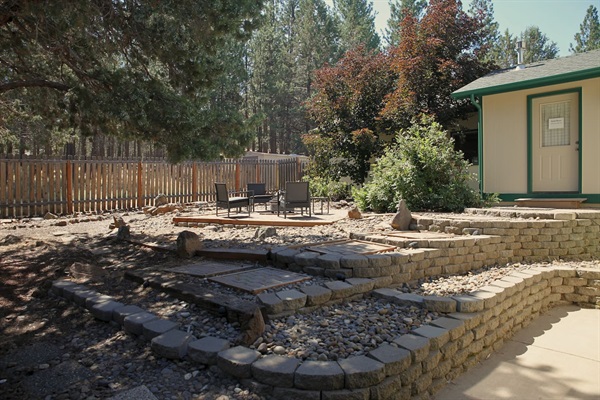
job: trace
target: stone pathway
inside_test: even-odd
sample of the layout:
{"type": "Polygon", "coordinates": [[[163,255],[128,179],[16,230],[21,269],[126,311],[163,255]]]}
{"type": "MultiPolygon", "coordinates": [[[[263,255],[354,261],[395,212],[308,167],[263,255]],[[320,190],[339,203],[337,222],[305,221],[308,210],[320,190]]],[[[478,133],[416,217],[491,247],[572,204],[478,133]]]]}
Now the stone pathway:
{"type": "Polygon", "coordinates": [[[237,289],[252,293],[257,294],[265,290],[299,282],[311,279],[309,275],[291,272],[269,267],[252,270],[210,278],[209,280],[215,282],[237,289]]]}
{"type": "Polygon", "coordinates": [[[196,263],[190,264],[168,269],[169,272],[174,272],[205,278],[231,273],[239,272],[245,269],[251,268],[254,266],[249,264],[225,263],[210,261],[204,261],[196,263]]]}

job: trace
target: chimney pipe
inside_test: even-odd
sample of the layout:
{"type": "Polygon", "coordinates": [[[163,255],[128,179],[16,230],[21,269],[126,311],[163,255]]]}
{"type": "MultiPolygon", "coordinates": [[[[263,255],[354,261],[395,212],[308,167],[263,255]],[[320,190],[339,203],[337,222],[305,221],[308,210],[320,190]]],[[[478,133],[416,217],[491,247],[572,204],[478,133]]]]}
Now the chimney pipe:
{"type": "Polygon", "coordinates": [[[524,52],[526,48],[526,44],[524,40],[519,40],[518,42],[517,40],[516,50],[518,54],[518,62],[516,69],[515,67],[516,70],[520,70],[525,69],[524,60],[524,52]]]}

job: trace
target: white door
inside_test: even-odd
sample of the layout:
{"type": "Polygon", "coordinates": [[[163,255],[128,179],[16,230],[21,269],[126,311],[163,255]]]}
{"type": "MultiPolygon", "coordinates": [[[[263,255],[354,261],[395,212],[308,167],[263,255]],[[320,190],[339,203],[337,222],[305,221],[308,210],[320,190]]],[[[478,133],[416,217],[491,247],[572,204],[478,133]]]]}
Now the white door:
{"type": "Polygon", "coordinates": [[[577,92],[559,95],[536,98],[532,100],[532,184],[534,192],[577,192],[579,188],[579,109],[577,92]]]}

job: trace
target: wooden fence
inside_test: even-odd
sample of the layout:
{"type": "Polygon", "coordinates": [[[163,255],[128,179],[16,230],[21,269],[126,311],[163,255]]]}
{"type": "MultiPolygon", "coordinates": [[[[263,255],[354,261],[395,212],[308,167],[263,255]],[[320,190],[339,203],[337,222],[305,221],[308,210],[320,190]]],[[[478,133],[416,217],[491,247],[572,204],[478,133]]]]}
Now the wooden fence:
{"type": "Polygon", "coordinates": [[[171,164],[163,160],[108,160],[104,159],[68,160],[59,160],[32,158],[12,158],[0,155],[0,218],[11,218],[43,215],[47,212],[64,215],[79,212],[134,209],[153,204],[153,199],[159,194],[165,194],[171,202],[185,203],[215,200],[214,182],[225,182],[231,191],[245,190],[247,183],[264,182],[268,191],[274,191],[284,187],[286,181],[296,181],[302,178],[307,163],[299,158],[279,160],[260,160],[256,159],[228,160],[216,162],[190,162],[171,164]]]}

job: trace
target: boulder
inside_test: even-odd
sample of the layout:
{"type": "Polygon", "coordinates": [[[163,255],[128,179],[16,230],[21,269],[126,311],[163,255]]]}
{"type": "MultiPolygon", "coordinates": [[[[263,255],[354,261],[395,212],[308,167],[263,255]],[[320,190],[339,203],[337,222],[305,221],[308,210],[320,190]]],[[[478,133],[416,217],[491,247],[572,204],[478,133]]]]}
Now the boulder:
{"type": "Polygon", "coordinates": [[[254,238],[258,239],[263,240],[268,237],[276,236],[277,234],[276,229],[273,227],[262,227],[257,229],[255,232],[254,238]]]}
{"type": "Polygon", "coordinates": [[[181,257],[191,257],[195,255],[197,251],[201,250],[204,247],[199,237],[196,233],[189,231],[182,231],[177,238],[177,254],[181,257]]]}
{"type": "Polygon", "coordinates": [[[44,216],[43,218],[47,220],[48,219],[57,219],[58,217],[57,215],[50,212],[47,212],[44,216]]]}
{"type": "Polygon", "coordinates": [[[159,194],[155,199],[154,202],[154,206],[157,207],[162,206],[160,205],[168,204],[169,202],[167,196],[163,194],[159,194]]]}
{"type": "Polygon", "coordinates": [[[409,229],[411,223],[412,217],[411,211],[408,208],[404,199],[401,199],[399,203],[397,209],[397,213],[393,217],[390,223],[393,229],[400,230],[404,231],[409,229]]]}
{"type": "Polygon", "coordinates": [[[124,220],[121,216],[113,216],[114,222],[114,226],[115,228],[119,228],[127,225],[124,220]]]}
{"type": "Polygon", "coordinates": [[[353,219],[361,219],[362,217],[362,215],[358,208],[355,206],[349,210],[348,213],[348,218],[353,219]]]}

